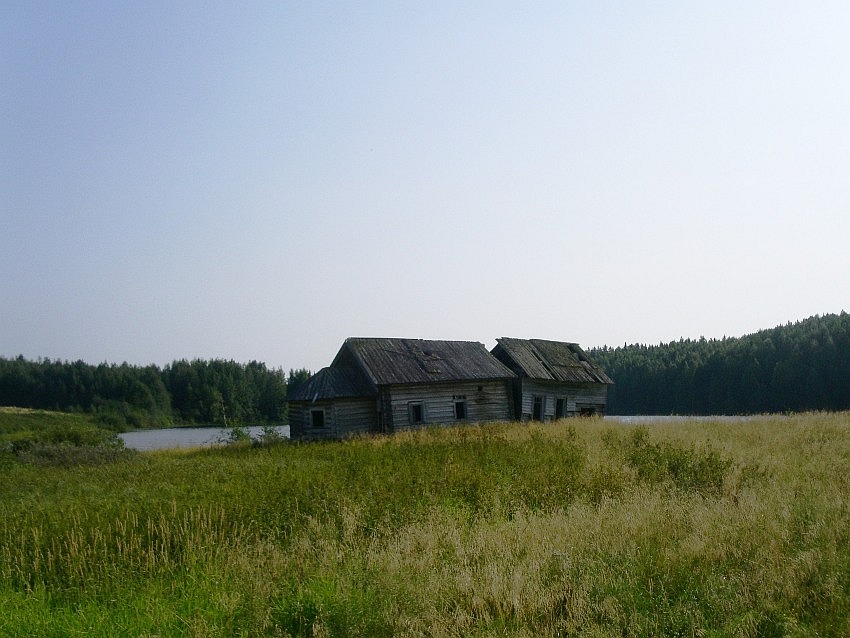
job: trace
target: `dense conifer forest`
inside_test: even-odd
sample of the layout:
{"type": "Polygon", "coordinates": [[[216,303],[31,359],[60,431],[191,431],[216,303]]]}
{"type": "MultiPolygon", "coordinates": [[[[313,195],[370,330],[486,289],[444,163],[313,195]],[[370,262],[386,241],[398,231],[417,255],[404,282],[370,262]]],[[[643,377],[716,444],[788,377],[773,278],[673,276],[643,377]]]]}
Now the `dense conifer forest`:
{"type": "MultiPolygon", "coordinates": [[[[616,382],[609,387],[608,414],[751,414],[773,412],[850,409],[850,315],[845,312],[815,317],[738,338],[683,340],[657,345],[630,345],[592,349],[588,352],[616,382]]],[[[223,360],[178,360],[164,367],[87,363],[0,357],[0,405],[95,414],[102,422],[115,427],[160,427],[175,424],[216,424],[279,423],[285,420],[287,389],[309,377],[309,371],[272,369],[255,360],[245,364],[223,360]]]]}
{"type": "Polygon", "coordinates": [[[284,420],[287,385],[309,376],[307,370],[290,370],[289,379],[281,369],[268,369],[265,364],[255,361],[245,364],[224,360],[180,360],[164,367],[103,364],[95,366],[80,361],[72,362],[44,359],[33,361],[18,357],[13,359],[0,358],[0,405],[95,414],[101,422],[116,428],[133,427],[160,427],[176,424],[248,424],[279,423],[284,420]]]}
{"type": "Polygon", "coordinates": [[[631,345],[614,348],[607,347],[590,350],[591,355],[616,382],[609,389],[608,414],[693,414],[697,415],[738,414],[815,410],[850,410],[850,315],[844,313],[818,316],[739,338],[681,340],[655,346],[631,345]]]}

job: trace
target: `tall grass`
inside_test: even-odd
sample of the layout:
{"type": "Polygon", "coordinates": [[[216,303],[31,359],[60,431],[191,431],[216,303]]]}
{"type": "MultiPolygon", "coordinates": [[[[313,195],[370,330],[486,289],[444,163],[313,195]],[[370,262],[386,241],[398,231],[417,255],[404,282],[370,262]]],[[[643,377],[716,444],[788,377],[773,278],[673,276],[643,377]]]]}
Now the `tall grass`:
{"type": "Polygon", "coordinates": [[[123,443],[114,431],[104,428],[100,423],[96,423],[90,415],[64,413],[9,407],[0,407],[0,467],[17,459],[26,463],[44,466],[49,465],[69,466],[102,462],[112,462],[132,455],[132,451],[125,449],[123,443]]]}
{"type": "Polygon", "coordinates": [[[0,468],[0,635],[377,636],[603,635],[840,636],[850,633],[850,415],[843,413],[772,417],[734,422],[653,423],[639,428],[596,419],[568,420],[546,425],[503,424],[427,430],[342,442],[145,453],[120,462],[62,468],[13,463],[0,468]]]}

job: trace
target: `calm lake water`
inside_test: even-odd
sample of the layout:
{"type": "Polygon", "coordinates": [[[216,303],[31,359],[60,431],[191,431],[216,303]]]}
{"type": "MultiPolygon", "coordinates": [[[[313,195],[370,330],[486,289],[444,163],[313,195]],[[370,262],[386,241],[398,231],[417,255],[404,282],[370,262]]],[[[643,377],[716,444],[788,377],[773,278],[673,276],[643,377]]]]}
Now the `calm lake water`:
{"type": "MultiPolygon", "coordinates": [[[[195,428],[173,428],[130,432],[119,434],[128,448],[144,451],[162,449],[199,447],[217,445],[222,443],[228,439],[229,429],[214,427],[197,427],[195,428]]],[[[257,426],[245,428],[253,438],[258,438],[262,433],[262,427],[257,426]]],[[[282,436],[288,438],[290,434],[290,426],[279,426],[275,428],[282,436]]]]}

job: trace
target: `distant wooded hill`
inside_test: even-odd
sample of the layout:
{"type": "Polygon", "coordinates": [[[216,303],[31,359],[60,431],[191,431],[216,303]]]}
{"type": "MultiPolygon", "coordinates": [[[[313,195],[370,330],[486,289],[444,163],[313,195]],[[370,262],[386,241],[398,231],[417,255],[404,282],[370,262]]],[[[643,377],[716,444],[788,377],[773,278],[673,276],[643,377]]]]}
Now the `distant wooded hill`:
{"type": "Polygon", "coordinates": [[[28,361],[22,357],[7,359],[0,357],[0,405],[96,414],[102,422],[115,427],[159,427],[179,423],[215,424],[278,423],[284,419],[287,384],[310,376],[307,370],[290,370],[289,380],[281,369],[268,369],[265,364],[254,361],[244,364],[223,360],[176,361],[162,369],[152,365],[143,367],[111,364],[90,365],[81,361],[71,362],[44,360],[28,361]]]}
{"type": "Polygon", "coordinates": [[[609,389],[607,414],[749,414],[771,412],[850,409],[850,315],[844,313],[818,316],[739,338],[684,340],[655,346],[635,345],[613,348],[606,347],[590,350],[589,354],[616,382],[609,389]]]}

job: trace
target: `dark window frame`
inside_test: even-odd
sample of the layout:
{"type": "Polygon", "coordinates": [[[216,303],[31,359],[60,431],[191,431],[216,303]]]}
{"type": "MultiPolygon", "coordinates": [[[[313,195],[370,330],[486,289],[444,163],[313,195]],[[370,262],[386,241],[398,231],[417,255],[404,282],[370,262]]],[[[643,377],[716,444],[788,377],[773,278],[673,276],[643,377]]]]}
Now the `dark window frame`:
{"type": "Polygon", "coordinates": [[[417,425],[425,422],[425,409],[424,402],[420,400],[421,401],[411,401],[407,403],[408,413],[408,421],[409,425],[417,425]]]}
{"type": "Polygon", "coordinates": [[[543,421],[545,416],[545,397],[541,395],[533,395],[532,400],[532,420],[539,421],[543,421]]]}
{"type": "Polygon", "coordinates": [[[468,419],[468,407],[466,399],[455,399],[454,402],[454,408],[455,420],[460,421],[468,419]]]}
{"type": "Polygon", "coordinates": [[[567,397],[556,397],[555,414],[555,419],[563,418],[567,416],[567,397]]]}
{"type": "Polygon", "coordinates": [[[323,408],[310,408],[310,424],[311,428],[316,429],[323,429],[327,428],[326,409],[322,407],[323,408]],[[319,419],[316,418],[317,415],[321,415],[319,419]]]}

